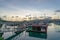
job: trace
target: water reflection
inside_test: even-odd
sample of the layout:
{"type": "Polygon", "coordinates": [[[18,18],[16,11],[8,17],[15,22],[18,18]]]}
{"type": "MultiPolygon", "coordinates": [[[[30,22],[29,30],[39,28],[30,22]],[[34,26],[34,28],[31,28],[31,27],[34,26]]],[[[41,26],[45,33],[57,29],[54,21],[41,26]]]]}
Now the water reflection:
{"type": "Polygon", "coordinates": [[[55,29],[56,32],[60,32],[60,25],[55,25],[57,24],[54,25],[55,29]]]}
{"type": "Polygon", "coordinates": [[[29,36],[32,37],[40,38],[47,39],[47,33],[43,33],[35,32],[29,32],[29,36]]]}
{"type": "MultiPolygon", "coordinates": [[[[6,39],[4,40],[10,40],[17,36],[22,33],[20,32],[15,32],[15,35],[13,35],[6,39]]],[[[20,37],[21,36],[19,36],[19,37],[20,37]]]]}

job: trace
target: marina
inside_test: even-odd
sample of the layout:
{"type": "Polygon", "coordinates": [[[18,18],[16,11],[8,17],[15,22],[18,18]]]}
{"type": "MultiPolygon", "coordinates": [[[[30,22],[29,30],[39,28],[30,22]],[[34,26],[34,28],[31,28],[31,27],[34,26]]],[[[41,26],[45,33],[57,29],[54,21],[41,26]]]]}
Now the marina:
{"type": "Polygon", "coordinates": [[[54,23],[49,23],[49,25],[46,25],[47,24],[43,25],[43,23],[39,23],[39,25],[38,24],[36,25],[36,24],[33,24],[32,25],[30,24],[30,25],[28,25],[28,27],[23,27],[24,30],[23,30],[22,29],[20,30],[21,27],[19,28],[18,26],[9,26],[9,25],[4,26],[5,24],[3,24],[3,26],[1,28],[3,28],[5,29],[4,32],[1,32],[0,34],[1,34],[1,36],[0,39],[2,40],[3,39],[3,40],[9,40],[10,39],[10,40],[15,40],[16,39],[16,40],[40,40],[41,39],[41,40],[53,40],[54,39],[55,40],[55,38],[56,38],[56,40],[59,40],[59,38],[60,36],[59,33],[60,33],[60,29],[59,29],[60,25],[54,24],[54,23]],[[39,31],[39,28],[37,28],[37,27],[41,27],[42,25],[43,28],[42,31],[39,31]],[[32,26],[36,27],[36,28],[33,28],[33,30],[36,30],[36,31],[32,31],[30,30],[32,26]],[[44,29],[47,28],[46,31],[44,29]],[[19,30],[17,31],[17,29],[19,30]],[[27,29],[29,29],[28,31],[27,29]],[[5,30],[7,30],[6,32],[5,30]],[[57,36],[58,38],[56,38],[57,36]],[[8,29],[8,28],[10,28],[8,29]],[[9,30],[9,29],[11,29],[9,30]],[[13,30],[11,31],[11,30],[13,30]],[[57,35],[55,36],[55,35],[57,35]],[[2,39],[1,38],[2,37],[2,39]],[[5,27],[6,27],[6,28],[5,27]],[[18,28],[19,28],[19,29],[18,28]],[[16,31],[15,31],[16,30],[16,31]],[[22,31],[21,31],[22,30],[22,31]],[[29,30],[30,30],[30,31],[29,30]],[[39,31],[39,32],[38,31],[39,31]],[[52,37],[51,36],[52,36],[52,37]]]}

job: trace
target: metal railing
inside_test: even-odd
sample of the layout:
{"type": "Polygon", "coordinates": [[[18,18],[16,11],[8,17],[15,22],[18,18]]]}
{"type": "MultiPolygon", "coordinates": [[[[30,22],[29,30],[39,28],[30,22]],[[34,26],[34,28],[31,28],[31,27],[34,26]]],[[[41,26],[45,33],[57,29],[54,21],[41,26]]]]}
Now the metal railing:
{"type": "Polygon", "coordinates": [[[11,32],[22,31],[26,29],[24,28],[2,28],[1,30],[0,28],[0,33],[3,32],[11,32]]]}

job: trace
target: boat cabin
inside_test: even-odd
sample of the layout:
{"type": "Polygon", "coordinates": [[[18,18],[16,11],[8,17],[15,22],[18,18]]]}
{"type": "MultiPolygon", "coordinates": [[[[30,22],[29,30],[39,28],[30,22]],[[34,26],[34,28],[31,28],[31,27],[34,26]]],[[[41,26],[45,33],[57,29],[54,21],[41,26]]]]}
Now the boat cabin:
{"type": "Polygon", "coordinates": [[[26,31],[30,31],[39,32],[47,32],[47,25],[30,25],[29,27],[28,25],[28,30],[26,31]]]}

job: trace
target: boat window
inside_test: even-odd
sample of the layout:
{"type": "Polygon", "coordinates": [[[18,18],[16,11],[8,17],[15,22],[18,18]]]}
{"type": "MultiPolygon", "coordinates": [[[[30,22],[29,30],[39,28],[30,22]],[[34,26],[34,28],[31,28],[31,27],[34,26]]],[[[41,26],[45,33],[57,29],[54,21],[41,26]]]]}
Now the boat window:
{"type": "Polygon", "coordinates": [[[40,31],[42,29],[39,27],[37,27],[37,31],[40,31]]]}
{"type": "Polygon", "coordinates": [[[36,31],[36,27],[32,27],[34,31],[35,29],[36,31]]]}

